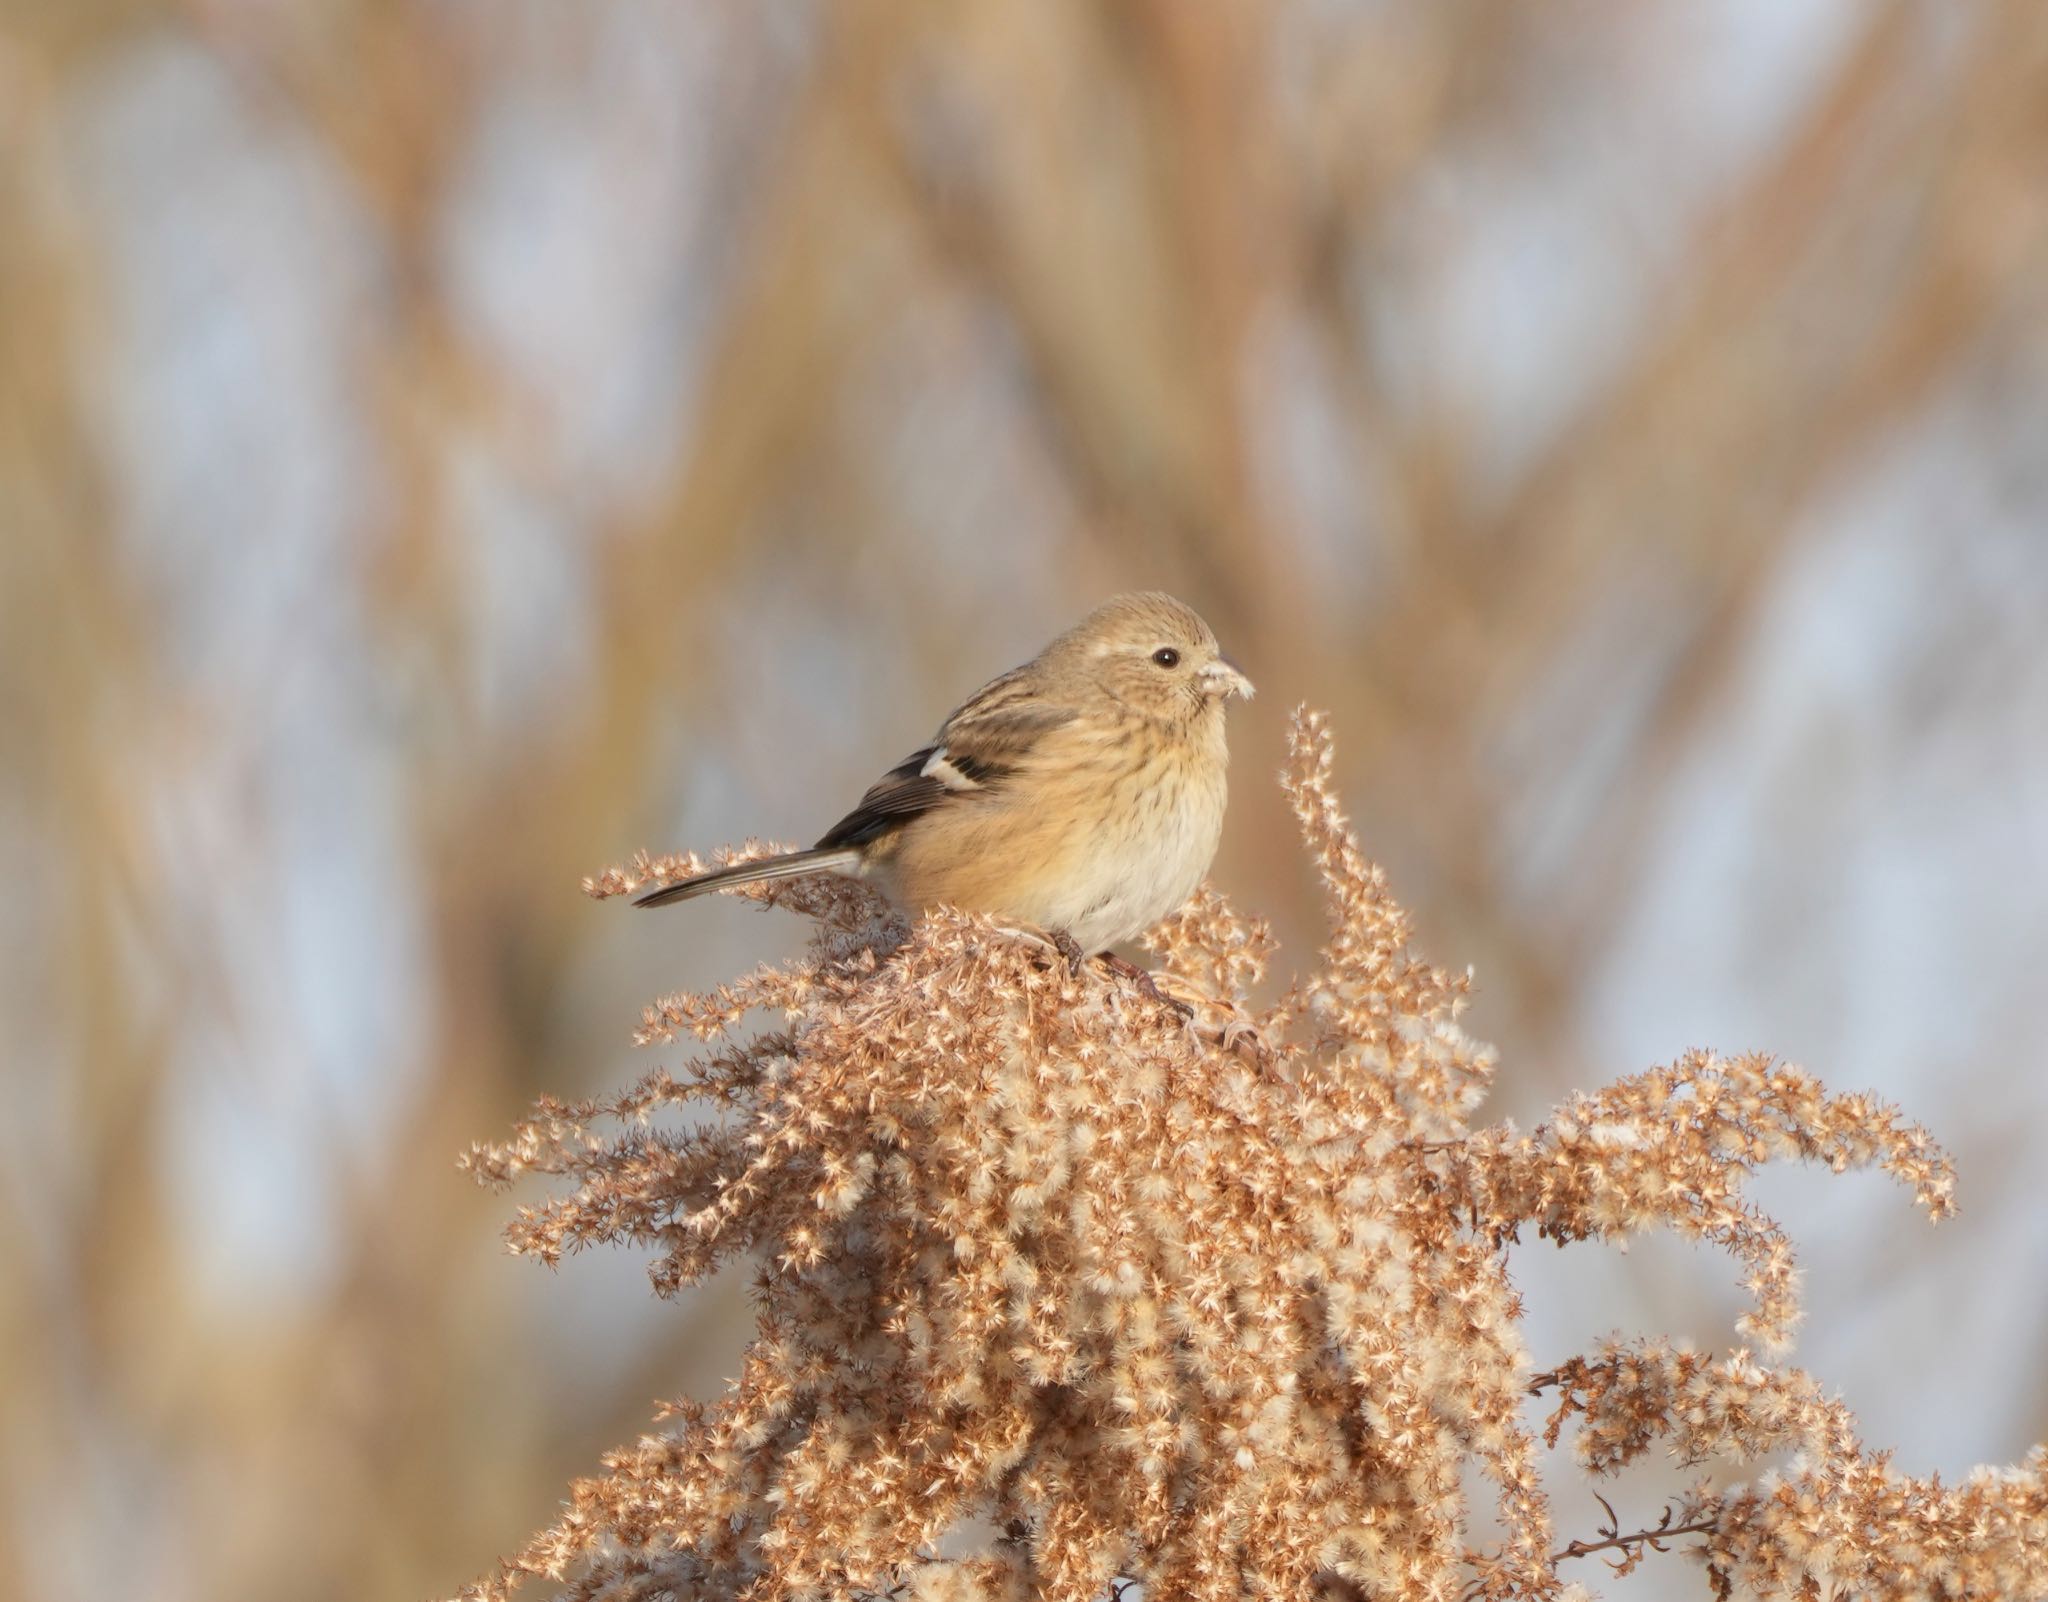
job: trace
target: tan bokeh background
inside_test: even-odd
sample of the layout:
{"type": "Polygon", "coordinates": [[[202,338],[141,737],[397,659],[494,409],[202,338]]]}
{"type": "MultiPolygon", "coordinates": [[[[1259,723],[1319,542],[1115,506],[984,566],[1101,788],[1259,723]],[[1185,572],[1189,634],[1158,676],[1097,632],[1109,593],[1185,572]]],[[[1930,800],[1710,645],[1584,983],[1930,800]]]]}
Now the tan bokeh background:
{"type": "MultiPolygon", "coordinates": [[[[792,948],[802,928],[726,904],[646,917],[580,897],[579,876],[638,848],[812,836],[964,694],[1116,587],[1169,586],[1203,608],[1262,691],[1232,732],[1239,769],[1219,882],[1311,942],[1313,898],[1270,779],[1292,703],[1333,710],[1351,805],[1439,960],[1478,967],[1477,1029],[1505,1052],[1495,1114],[1531,1121],[1564,1090],[1698,1046],[1768,1047],[1906,1102],[1958,1155],[1963,1218],[1933,1234],[1879,1181],[1774,1176],[1765,1192],[1805,1244],[1813,1315],[1804,1353],[1914,1472],[2011,1459],[2048,1434],[2048,1218],[2034,1181],[2048,1097],[2038,1026],[2048,926],[2048,15],[2032,0],[1642,0],[942,5],[339,0],[20,0],[0,25],[0,1072],[2,1573],[29,1598],[397,1598],[451,1589],[546,1518],[565,1480],[644,1425],[653,1397],[714,1388],[745,1328],[740,1287],[661,1307],[623,1257],[540,1271],[504,1258],[495,1231],[511,1202],[470,1190],[452,1160],[534,1094],[620,1083],[640,1002],[792,948]]],[[[1612,1326],[1725,1335],[1739,1297],[1726,1264],[1651,1242],[1626,1258],[1522,1249],[1538,1360],[1612,1326]]],[[[1609,1595],[1701,1596],[1699,1574],[1667,1558],[1609,1595]]],[[[1590,1530],[1592,1502],[1566,1477],[1561,1525],[1590,1530]]],[[[1657,1483],[1617,1498],[1654,1518],[1657,1483]]]]}

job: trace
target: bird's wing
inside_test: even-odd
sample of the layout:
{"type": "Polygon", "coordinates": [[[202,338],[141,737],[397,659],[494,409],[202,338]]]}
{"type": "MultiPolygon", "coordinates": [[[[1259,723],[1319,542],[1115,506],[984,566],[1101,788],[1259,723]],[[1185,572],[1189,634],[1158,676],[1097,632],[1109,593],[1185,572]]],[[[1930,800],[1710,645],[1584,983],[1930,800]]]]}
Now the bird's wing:
{"type": "Polygon", "coordinates": [[[864,846],[897,830],[915,818],[950,800],[996,790],[1047,733],[1073,720],[1074,711],[1045,702],[1020,681],[1021,670],[994,681],[950,716],[931,744],[912,754],[877,781],[854,809],[819,840],[818,848],[864,846]]]}

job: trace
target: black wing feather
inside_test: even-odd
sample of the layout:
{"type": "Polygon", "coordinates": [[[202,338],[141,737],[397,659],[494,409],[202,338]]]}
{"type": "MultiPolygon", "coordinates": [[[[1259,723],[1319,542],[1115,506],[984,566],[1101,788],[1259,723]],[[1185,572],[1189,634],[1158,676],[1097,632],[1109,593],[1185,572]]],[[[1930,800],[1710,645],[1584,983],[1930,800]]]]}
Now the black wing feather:
{"type": "Polygon", "coordinates": [[[857,806],[821,837],[817,843],[819,849],[864,846],[936,806],[948,792],[941,780],[921,773],[937,746],[928,746],[910,756],[870,787],[857,806]]]}
{"type": "Polygon", "coordinates": [[[899,829],[939,805],[986,794],[1000,787],[1044,734],[1073,720],[1073,711],[1048,705],[1019,690],[1020,670],[995,681],[949,717],[934,741],[891,769],[867,791],[858,805],[817,841],[820,849],[864,846],[899,829]],[[945,765],[972,787],[963,789],[923,770],[939,750],[945,750],[945,765]]]}

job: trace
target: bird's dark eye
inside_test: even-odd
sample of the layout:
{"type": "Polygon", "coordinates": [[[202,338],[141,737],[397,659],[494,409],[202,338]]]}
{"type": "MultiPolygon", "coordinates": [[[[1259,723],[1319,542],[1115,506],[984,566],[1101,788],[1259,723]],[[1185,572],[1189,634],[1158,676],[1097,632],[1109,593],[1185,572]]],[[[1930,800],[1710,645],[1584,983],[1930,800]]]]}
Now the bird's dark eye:
{"type": "Polygon", "coordinates": [[[1171,669],[1179,664],[1181,659],[1180,653],[1176,649],[1169,647],[1162,647],[1153,653],[1151,660],[1163,668],[1171,669]]]}

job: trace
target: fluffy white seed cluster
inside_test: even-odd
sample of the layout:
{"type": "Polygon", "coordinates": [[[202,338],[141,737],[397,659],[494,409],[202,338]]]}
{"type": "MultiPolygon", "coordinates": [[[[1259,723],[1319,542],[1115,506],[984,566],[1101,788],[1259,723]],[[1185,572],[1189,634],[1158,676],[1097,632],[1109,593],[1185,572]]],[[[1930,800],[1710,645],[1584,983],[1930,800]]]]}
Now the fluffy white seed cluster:
{"type": "MultiPolygon", "coordinates": [[[[738,1381],[719,1401],[675,1403],[653,1434],[574,1487],[566,1514],[471,1594],[498,1598],[525,1576],[553,1577],[574,1599],[912,1597],[1090,1602],[1135,1579],[1156,1597],[1562,1598],[1568,1596],[1537,1463],[1531,1393],[1551,1393],[1550,1436],[1576,1421],[1582,1462],[1604,1474],[1659,1446],[1689,1461],[1800,1451],[1799,1469],[1746,1490],[1698,1493],[1676,1512],[1718,1588],[1786,1596],[2018,1597],[2048,1559],[2042,1462],[1950,1490],[1897,1477],[1810,1378],[1740,1350],[1717,1361],[1646,1339],[1531,1373],[1505,1251],[1524,1231],[1571,1240],[1668,1227],[1723,1247],[1740,1262],[1756,1302],[1745,1329],[1770,1353],[1786,1345],[1798,1312],[1786,1237],[1740,1193],[1753,1165],[1779,1156],[1891,1170],[1935,1216],[1948,1209],[1950,1171],[1925,1135],[1867,1097],[1829,1097],[1811,1077],[1765,1060],[1693,1057],[1573,1099],[1537,1131],[1470,1127],[1494,1060],[1457,1025],[1465,984],[1412,957],[1407,918],[1355,846],[1329,787],[1330,742],[1320,717],[1300,714],[1285,782],[1327,893],[1332,937],[1316,970],[1267,1007],[1251,999],[1273,948],[1265,928],[1205,890],[1151,938],[1192,1021],[1120,977],[1068,964],[1040,940],[969,916],[933,914],[908,931],[853,883],[800,880],[756,892],[815,917],[821,934],[803,961],[649,1009],[643,1040],[705,1042],[704,1054],[601,1105],[544,1104],[504,1143],[471,1154],[485,1180],[554,1173],[568,1186],[512,1226],[513,1245],[545,1260],[597,1241],[644,1245],[664,1295],[742,1258],[756,1267],[758,1326],[738,1381]],[[1505,1538],[1475,1551],[1465,1490],[1478,1470],[1505,1538]]],[[[696,858],[641,862],[592,882],[599,895],[702,867],[696,858]]],[[[1621,1536],[1609,1549],[1639,1562],[1647,1543],[1621,1536]]]]}

